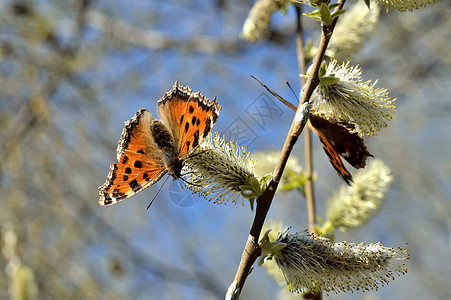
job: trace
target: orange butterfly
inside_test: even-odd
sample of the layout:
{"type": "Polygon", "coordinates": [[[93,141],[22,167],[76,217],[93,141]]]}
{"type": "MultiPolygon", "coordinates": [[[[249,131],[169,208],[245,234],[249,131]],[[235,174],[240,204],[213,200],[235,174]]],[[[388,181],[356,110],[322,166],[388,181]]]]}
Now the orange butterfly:
{"type": "MultiPolygon", "coordinates": [[[[363,140],[356,132],[354,125],[344,122],[340,122],[333,119],[325,119],[320,116],[310,112],[308,125],[311,130],[315,132],[318,136],[325,152],[334,168],[342,179],[349,185],[353,181],[351,175],[342,162],[341,157],[342,157],[355,168],[361,168],[365,167],[367,157],[373,157],[373,155],[368,152],[363,140]]],[[[269,92],[288,107],[296,111],[297,107],[292,104],[273,91],[252,75],[250,76],[260,83],[269,92]]]]}
{"type": "Polygon", "coordinates": [[[183,163],[208,134],[218,119],[221,109],[215,97],[213,100],[206,98],[199,92],[193,93],[191,89],[175,82],[171,90],[165,94],[158,102],[158,111],[161,121],[154,118],[147,109],[140,109],[131,120],[126,122],[117,149],[117,163],[112,163],[105,183],[99,187],[100,198],[98,203],[103,206],[115,204],[139,192],[157,182],[167,172],[174,180],[180,178],[183,163]]]}

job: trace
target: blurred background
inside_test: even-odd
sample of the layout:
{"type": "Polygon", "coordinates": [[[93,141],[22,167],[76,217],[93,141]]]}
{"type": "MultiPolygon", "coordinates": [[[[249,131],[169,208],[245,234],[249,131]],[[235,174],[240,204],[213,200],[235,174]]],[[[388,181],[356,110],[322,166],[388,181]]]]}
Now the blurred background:
{"type": "MultiPolygon", "coordinates": [[[[210,98],[216,95],[223,108],[214,130],[234,138],[250,150],[280,150],[294,113],[274,100],[248,75],[254,75],[291,102],[297,101],[283,82],[289,81],[296,91],[300,89],[296,56],[294,8],[273,14],[268,40],[253,45],[240,38],[240,32],[253,1],[229,1],[59,0],[23,1],[5,0],[0,3],[0,247],[0,299],[221,299],[234,277],[253,217],[248,204],[216,205],[190,195],[188,191],[175,191],[179,184],[166,184],[149,210],[144,209],[156,193],[160,183],[113,207],[99,207],[97,186],[104,184],[110,163],[116,160],[116,148],[124,123],[142,106],[155,115],[157,101],[177,80],[210,98]]],[[[451,209],[451,160],[449,156],[451,120],[450,82],[451,58],[451,1],[439,1],[434,5],[407,13],[381,11],[380,23],[363,49],[353,56],[351,64],[363,66],[363,79],[379,80],[378,87],[386,87],[397,101],[397,114],[379,136],[365,138],[369,151],[391,168],[395,179],[382,210],[363,228],[335,235],[337,241],[376,243],[394,247],[405,245],[412,257],[407,263],[408,273],[376,291],[332,294],[326,299],[451,299],[451,257],[450,253],[451,209]]],[[[268,218],[279,220],[299,231],[307,229],[306,201],[296,193],[277,194],[268,218]]],[[[314,165],[318,180],[315,184],[319,216],[323,215],[325,202],[343,183],[332,168],[314,135],[314,165]]],[[[242,299],[277,299],[280,289],[264,269],[255,266],[242,294],[242,299]]],[[[305,19],[305,33],[317,43],[319,35],[317,22],[305,19]]],[[[303,139],[300,139],[293,154],[303,161],[303,139]]]]}

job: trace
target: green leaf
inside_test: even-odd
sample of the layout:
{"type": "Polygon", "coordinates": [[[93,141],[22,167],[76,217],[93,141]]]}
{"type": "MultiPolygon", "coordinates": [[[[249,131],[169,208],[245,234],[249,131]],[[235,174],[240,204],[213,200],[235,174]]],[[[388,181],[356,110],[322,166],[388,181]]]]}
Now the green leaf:
{"type": "Polygon", "coordinates": [[[332,22],[330,11],[328,7],[325,3],[322,3],[319,9],[319,14],[321,18],[323,25],[330,25],[332,22]]]}
{"type": "Polygon", "coordinates": [[[319,16],[319,11],[317,10],[315,10],[310,13],[304,13],[303,15],[310,17],[319,16]]]}
{"type": "Polygon", "coordinates": [[[320,85],[325,86],[329,86],[337,83],[338,81],[339,83],[340,78],[332,76],[322,76],[324,77],[320,77],[320,85]]]}
{"type": "Polygon", "coordinates": [[[308,13],[302,14],[313,19],[317,21],[320,21],[321,23],[321,17],[320,19],[319,11],[317,10],[314,11],[310,13],[308,13]]]}
{"type": "Polygon", "coordinates": [[[255,193],[259,193],[261,192],[260,187],[260,183],[257,178],[253,177],[252,177],[250,181],[250,185],[252,189],[252,191],[257,192],[255,193]]]}
{"type": "Polygon", "coordinates": [[[254,211],[254,208],[255,198],[250,198],[252,199],[248,199],[250,205],[251,211],[254,211]]]}
{"type": "Polygon", "coordinates": [[[340,10],[332,14],[331,19],[333,20],[346,12],[346,10],[340,10]]]}
{"type": "Polygon", "coordinates": [[[329,91],[327,87],[328,86],[321,85],[319,86],[323,95],[323,96],[327,98],[329,95],[329,91]]]}
{"type": "Polygon", "coordinates": [[[335,4],[331,4],[329,7],[329,9],[331,12],[333,8],[334,10],[334,8],[339,6],[341,4],[337,3],[333,3],[335,4]]]}
{"type": "Polygon", "coordinates": [[[319,70],[318,75],[320,78],[324,76],[325,76],[325,75],[327,71],[327,66],[325,62],[322,62],[322,63],[319,70]]]}

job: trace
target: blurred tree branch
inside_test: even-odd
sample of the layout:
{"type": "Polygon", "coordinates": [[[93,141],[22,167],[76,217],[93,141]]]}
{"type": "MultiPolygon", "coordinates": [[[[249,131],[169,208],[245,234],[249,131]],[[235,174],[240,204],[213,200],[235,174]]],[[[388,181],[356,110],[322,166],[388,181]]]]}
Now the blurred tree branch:
{"type": "Polygon", "coordinates": [[[173,49],[183,49],[187,51],[194,51],[202,53],[227,52],[236,52],[244,49],[244,42],[234,38],[229,39],[225,38],[220,39],[207,36],[194,36],[184,40],[179,39],[167,34],[152,30],[144,30],[116,18],[110,17],[98,11],[90,11],[88,15],[88,22],[90,26],[102,32],[104,32],[118,39],[126,42],[135,45],[156,50],[173,49]]]}
{"type": "MultiPolygon", "coordinates": [[[[105,137],[112,127],[104,116],[108,112],[100,101],[101,85],[94,85],[85,78],[93,58],[101,49],[96,49],[87,56],[80,53],[90,0],[71,2],[75,6],[70,38],[62,38],[52,21],[53,16],[41,15],[31,3],[18,1],[9,6],[12,14],[2,19],[11,35],[0,35],[0,84],[2,88],[0,92],[0,149],[3,155],[0,165],[0,189],[3,196],[0,220],[13,224],[20,240],[19,253],[35,272],[39,289],[39,298],[78,299],[122,299],[120,288],[108,287],[98,267],[87,265],[82,261],[91,259],[85,256],[86,249],[98,243],[109,245],[112,253],[131,268],[164,281],[197,288],[203,293],[217,297],[223,295],[224,291],[212,274],[188,264],[185,268],[170,265],[134,247],[128,237],[119,232],[97,215],[91,206],[98,206],[92,198],[92,191],[97,197],[95,173],[91,173],[96,158],[82,153],[91,153],[91,149],[100,146],[115,149],[110,139],[107,144],[105,137]],[[77,174],[87,174],[84,179],[77,174]]],[[[6,283],[0,283],[0,290],[6,290],[6,283]]]]}

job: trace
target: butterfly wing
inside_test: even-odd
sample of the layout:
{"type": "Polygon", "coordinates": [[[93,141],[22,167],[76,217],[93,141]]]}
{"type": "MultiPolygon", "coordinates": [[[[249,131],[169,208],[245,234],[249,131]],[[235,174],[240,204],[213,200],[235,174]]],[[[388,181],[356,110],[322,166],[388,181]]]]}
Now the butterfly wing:
{"type": "MultiPolygon", "coordinates": [[[[336,122],[332,120],[327,120],[311,112],[310,112],[308,125],[318,135],[324,150],[333,166],[340,176],[349,184],[352,182],[352,177],[348,170],[345,167],[340,157],[342,157],[355,168],[362,168],[365,166],[367,157],[372,155],[368,151],[363,141],[354,130],[353,126],[344,122],[336,122]]],[[[252,75],[250,76],[256,80],[280,101],[293,110],[296,111],[297,107],[292,104],[273,91],[252,75]]]]}
{"type": "Polygon", "coordinates": [[[109,174],[105,183],[99,189],[100,197],[99,204],[103,206],[117,203],[133,195],[157,182],[167,171],[164,166],[163,159],[163,153],[156,144],[150,130],[152,123],[156,121],[147,109],[140,109],[131,120],[126,122],[122,134],[121,139],[118,144],[117,153],[117,157],[118,163],[111,163],[109,174]]]}
{"type": "Polygon", "coordinates": [[[352,177],[348,170],[344,166],[340,156],[342,157],[355,168],[363,168],[366,164],[367,156],[374,156],[368,152],[363,140],[354,130],[351,124],[341,122],[337,122],[333,120],[327,120],[315,114],[310,114],[309,121],[310,128],[317,133],[322,144],[324,150],[328,156],[334,168],[345,181],[349,184],[352,182],[352,177]]]}
{"type": "Polygon", "coordinates": [[[197,147],[208,134],[216,122],[222,108],[215,99],[211,100],[203,96],[200,92],[194,93],[189,87],[181,85],[176,81],[171,90],[167,93],[158,102],[158,109],[159,115],[162,121],[171,132],[178,150],[180,159],[184,158],[197,147]]]}

